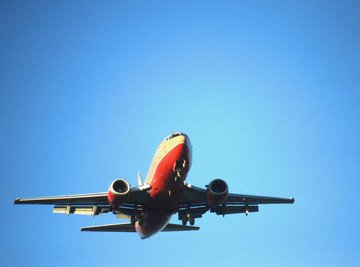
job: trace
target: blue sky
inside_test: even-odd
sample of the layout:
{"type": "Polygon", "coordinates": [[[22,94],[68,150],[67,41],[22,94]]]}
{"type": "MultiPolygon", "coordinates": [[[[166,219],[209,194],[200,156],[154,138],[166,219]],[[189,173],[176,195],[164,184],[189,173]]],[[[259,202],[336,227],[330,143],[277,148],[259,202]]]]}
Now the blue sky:
{"type": "Polygon", "coordinates": [[[360,87],[360,4],[356,1],[108,1],[0,1],[0,66],[1,200],[0,261],[3,266],[97,266],[106,265],[129,266],[240,265],[247,266],[360,266],[360,221],[357,210],[360,184],[360,87]],[[194,185],[203,186],[215,178],[225,178],[232,192],[297,198],[295,205],[261,205],[259,213],[221,217],[209,213],[195,223],[202,229],[194,233],[160,233],[145,241],[132,234],[82,233],[79,227],[121,221],[108,214],[97,218],[53,214],[51,206],[13,206],[15,197],[55,195],[105,191],[114,179],[122,176],[135,186],[138,169],[145,176],[155,150],[162,139],[173,131],[183,131],[189,135],[193,146],[193,164],[187,180],[194,185]]]}

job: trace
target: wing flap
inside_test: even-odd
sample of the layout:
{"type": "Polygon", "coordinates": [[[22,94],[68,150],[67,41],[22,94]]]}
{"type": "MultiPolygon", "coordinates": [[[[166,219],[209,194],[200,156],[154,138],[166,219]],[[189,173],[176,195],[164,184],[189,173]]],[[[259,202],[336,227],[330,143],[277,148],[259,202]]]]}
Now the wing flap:
{"type": "Polygon", "coordinates": [[[214,212],[218,215],[236,214],[241,213],[245,213],[247,214],[253,212],[257,212],[259,211],[259,207],[257,206],[220,206],[220,207],[213,209],[210,210],[210,212],[214,212]]]}
{"type": "Polygon", "coordinates": [[[53,213],[59,213],[68,215],[70,214],[85,215],[89,215],[93,216],[108,212],[111,210],[109,206],[102,207],[100,206],[74,206],[66,205],[68,206],[62,205],[55,205],[53,209],[53,213]]]}

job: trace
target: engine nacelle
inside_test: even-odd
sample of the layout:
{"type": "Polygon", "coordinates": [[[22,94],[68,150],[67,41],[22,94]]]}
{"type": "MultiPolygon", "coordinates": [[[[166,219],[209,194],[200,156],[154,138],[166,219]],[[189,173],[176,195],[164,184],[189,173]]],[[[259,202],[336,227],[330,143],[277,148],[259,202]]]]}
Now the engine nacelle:
{"type": "Polygon", "coordinates": [[[128,182],[126,180],[122,179],[118,179],[114,181],[113,181],[109,188],[108,193],[108,201],[112,207],[116,208],[117,207],[121,205],[127,198],[129,194],[130,190],[130,186],[128,182]]]}
{"type": "Polygon", "coordinates": [[[208,205],[212,208],[216,208],[218,207],[225,202],[228,196],[228,186],[226,182],[220,179],[213,179],[215,180],[211,181],[207,187],[207,191],[206,196],[208,205]]]}

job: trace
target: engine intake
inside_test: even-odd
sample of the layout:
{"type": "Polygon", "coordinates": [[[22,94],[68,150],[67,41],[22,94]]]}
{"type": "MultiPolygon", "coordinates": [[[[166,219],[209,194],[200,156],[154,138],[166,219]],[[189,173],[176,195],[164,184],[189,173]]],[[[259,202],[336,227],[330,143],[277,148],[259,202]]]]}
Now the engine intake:
{"type": "Polygon", "coordinates": [[[130,186],[128,182],[126,180],[122,179],[118,179],[114,181],[113,181],[109,188],[108,193],[108,202],[109,202],[111,206],[115,208],[121,205],[127,198],[130,192],[130,186]]]}
{"type": "Polygon", "coordinates": [[[221,179],[216,179],[212,181],[208,184],[206,196],[208,205],[212,208],[216,208],[218,207],[225,202],[228,196],[228,186],[226,182],[221,179]]]}

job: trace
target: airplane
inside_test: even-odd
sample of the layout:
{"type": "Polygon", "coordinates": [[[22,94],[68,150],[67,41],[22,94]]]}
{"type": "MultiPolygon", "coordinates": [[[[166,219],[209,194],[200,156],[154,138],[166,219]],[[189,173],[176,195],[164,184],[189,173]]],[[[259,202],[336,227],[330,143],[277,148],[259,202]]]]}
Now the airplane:
{"type": "Polygon", "coordinates": [[[131,187],[125,179],[117,179],[111,183],[107,192],[72,195],[29,198],[17,198],[13,204],[47,204],[54,205],[53,213],[90,215],[95,216],[110,212],[120,218],[130,219],[129,223],[112,224],[84,227],[80,231],[119,232],[137,232],[142,240],[162,231],[186,231],[199,230],[199,226],[194,226],[195,220],[208,211],[224,216],[228,214],[259,212],[258,204],[279,204],[294,203],[294,198],[286,198],[246,195],[229,193],[228,185],[223,179],[214,179],[204,188],[194,186],[186,182],[186,176],[191,166],[192,154],[190,140],[186,134],[179,132],[175,132],[164,139],[157,148],[144,183],[138,171],[138,186],[131,187]],[[169,223],[171,217],[178,212],[178,219],[183,223],[179,224],[169,223]]]}

